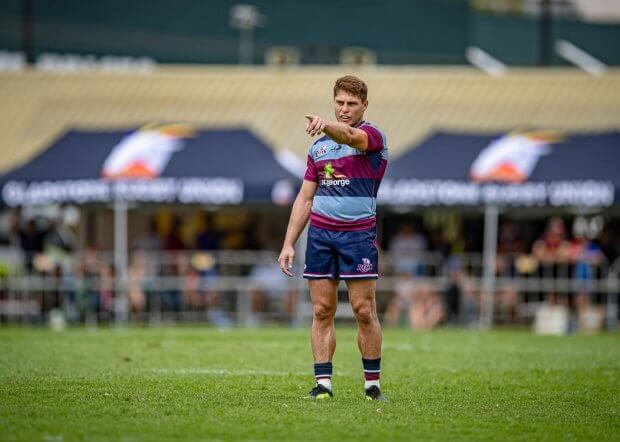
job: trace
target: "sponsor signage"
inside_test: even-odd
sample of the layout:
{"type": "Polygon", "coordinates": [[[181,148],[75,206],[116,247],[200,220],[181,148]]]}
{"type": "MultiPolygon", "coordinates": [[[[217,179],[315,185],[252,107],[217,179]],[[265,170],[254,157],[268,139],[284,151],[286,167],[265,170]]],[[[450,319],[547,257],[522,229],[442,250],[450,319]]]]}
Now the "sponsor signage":
{"type": "Polygon", "coordinates": [[[619,138],[615,133],[570,136],[551,130],[514,131],[495,137],[453,134],[439,134],[432,136],[421,146],[393,162],[397,172],[391,175],[388,165],[388,175],[381,184],[377,199],[378,203],[394,205],[439,206],[480,206],[489,205],[523,207],[582,207],[603,208],[613,206],[616,198],[617,175],[614,168],[620,159],[619,138]],[[434,179],[433,172],[439,177],[434,179]]]}
{"type": "Polygon", "coordinates": [[[482,183],[452,180],[386,179],[381,184],[378,195],[378,203],[395,205],[444,206],[469,206],[490,205],[532,207],[550,206],[555,207],[577,206],[584,207],[609,207],[613,205],[615,198],[615,191],[614,184],[609,181],[585,180],[542,182],[533,182],[517,184],[482,183]]]}
{"type": "Polygon", "coordinates": [[[216,130],[199,132],[185,124],[149,124],[128,133],[119,133],[120,137],[97,132],[70,132],[61,138],[42,155],[37,156],[29,163],[1,177],[0,196],[4,204],[11,207],[65,203],[80,204],[93,204],[117,201],[156,203],[234,205],[246,202],[259,202],[287,205],[292,202],[296,189],[295,178],[278,163],[269,148],[245,130],[216,130]],[[244,157],[252,157],[252,165],[239,160],[244,157]],[[261,176],[255,173],[255,167],[265,171],[261,176]],[[76,168],[77,164],[81,164],[81,171],[76,168]]]}
{"type": "Polygon", "coordinates": [[[15,181],[8,181],[2,188],[2,198],[7,205],[12,207],[16,206],[39,205],[58,203],[73,203],[77,204],[94,203],[103,203],[113,201],[144,202],[161,203],[172,202],[206,204],[240,204],[244,198],[244,184],[241,178],[207,178],[197,177],[195,178],[160,178],[144,180],[116,180],[112,181],[99,179],[48,181],[34,182],[30,183],[15,181]]]}

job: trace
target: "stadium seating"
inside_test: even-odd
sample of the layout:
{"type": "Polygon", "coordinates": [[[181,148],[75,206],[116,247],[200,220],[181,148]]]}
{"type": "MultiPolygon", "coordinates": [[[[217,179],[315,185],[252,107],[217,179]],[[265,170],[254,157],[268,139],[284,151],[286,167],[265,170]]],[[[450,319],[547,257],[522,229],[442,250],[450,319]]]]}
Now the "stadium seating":
{"type": "MultiPolygon", "coordinates": [[[[90,73],[58,74],[36,72],[0,73],[0,125],[3,155],[0,161],[0,170],[4,171],[26,160],[46,147],[56,137],[71,128],[130,128],[152,121],[183,121],[206,127],[247,126],[274,148],[291,150],[303,158],[310,142],[303,130],[305,113],[332,114],[330,96],[334,79],[345,72],[342,67],[292,69],[220,67],[166,67],[149,74],[90,73]]],[[[422,68],[370,67],[357,70],[370,87],[368,119],[380,125],[388,135],[392,154],[397,154],[438,128],[465,131],[500,131],[524,126],[547,127],[576,131],[600,130],[620,127],[620,103],[616,97],[620,87],[620,71],[613,69],[607,75],[595,79],[573,69],[513,70],[503,78],[492,78],[469,68],[422,68]]]]}

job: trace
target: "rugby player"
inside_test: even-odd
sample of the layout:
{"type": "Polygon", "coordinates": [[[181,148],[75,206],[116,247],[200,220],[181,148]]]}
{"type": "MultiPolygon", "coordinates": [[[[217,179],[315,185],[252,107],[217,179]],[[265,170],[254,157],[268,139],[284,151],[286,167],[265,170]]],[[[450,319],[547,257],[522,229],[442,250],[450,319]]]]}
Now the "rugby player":
{"type": "Polygon", "coordinates": [[[303,276],[308,279],[313,309],[311,337],[316,384],[309,394],[310,398],[325,399],[333,397],[331,380],[333,368],[332,361],[336,344],[334,326],[339,280],[345,280],[351,305],[358,324],[358,342],[365,379],[365,398],[373,400],[385,400],[380,388],[381,330],[376,311],[375,292],[378,275],[378,255],[376,243],[376,195],[387,165],[388,151],[384,134],[375,126],[363,120],[368,104],[366,83],[354,76],[343,76],[335,82],[333,93],[336,122],[316,115],[307,115],[306,132],[311,136],[324,134],[310,146],[304,180],[293,206],[282,250],[278,260],[281,270],[291,277],[295,255],[294,246],[309,219],[310,223],[303,276]]]}

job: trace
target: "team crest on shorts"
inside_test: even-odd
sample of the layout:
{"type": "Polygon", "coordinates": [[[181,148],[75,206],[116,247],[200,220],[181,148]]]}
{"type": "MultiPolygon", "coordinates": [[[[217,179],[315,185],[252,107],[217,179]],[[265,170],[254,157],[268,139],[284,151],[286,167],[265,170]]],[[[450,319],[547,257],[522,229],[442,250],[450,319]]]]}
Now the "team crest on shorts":
{"type": "Polygon", "coordinates": [[[363,258],[362,260],[362,264],[358,264],[357,269],[360,272],[365,273],[370,271],[371,269],[372,271],[372,265],[371,261],[367,258],[363,258]]]}

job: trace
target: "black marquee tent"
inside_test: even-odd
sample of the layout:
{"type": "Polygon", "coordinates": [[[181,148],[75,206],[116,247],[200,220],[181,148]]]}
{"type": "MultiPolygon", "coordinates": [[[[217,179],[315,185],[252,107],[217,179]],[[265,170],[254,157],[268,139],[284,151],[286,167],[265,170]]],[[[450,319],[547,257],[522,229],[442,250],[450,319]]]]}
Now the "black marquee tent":
{"type": "Polygon", "coordinates": [[[395,205],[430,206],[483,206],[490,205],[520,207],[610,207],[620,202],[620,132],[589,134],[566,135],[552,144],[520,143],[519,134],[498,134],[470,135],[440,132],[431,136],[418,145],[391,161],[378,198],[380,203],[395,205]],[[493,166],[523,160],[524,166],[530,168],[528,176],[523,176],[520,182],[472,179],[472,167],[484,149],[496,142],[499,150],[505,147],[505,156],[500,151],[495,161],[487,158],[491,171],[493,166]]]}
{"type": "Polygon", "coordinates": [[[378,204],[406,207],[482,207],[485,211],[484,256],[484,273],[483,284],[485,295],[483,321],[488,326],[492,323],[495,261],[499,210],[503,207],[542,207],[563,208],[614,209],[620,207],[620,133],[612,132],[589,134],[562,134],[545,131],[523,131],[504,134],[476,134],[436,133],[391,161],[378,195],[378,204]]]}
{"type": "Polygon", "coordinates": [[[168,136],[160,129],[143,129],[133,131],[69,131],[40,154],[25,164],[0,177],[0,201],[6,206],[42,205],[53,203],[72,203],[76,204],[107,203],[115,201],[157,203],[171,202],[205,204],[273,203],[286,205],[292,202],[298,179],[278,161],[270,148],[246,129],[214,130],[196,132],[188,136],[168,136]],[[119,174],[106,177],[106,167],[119,174]]]}

